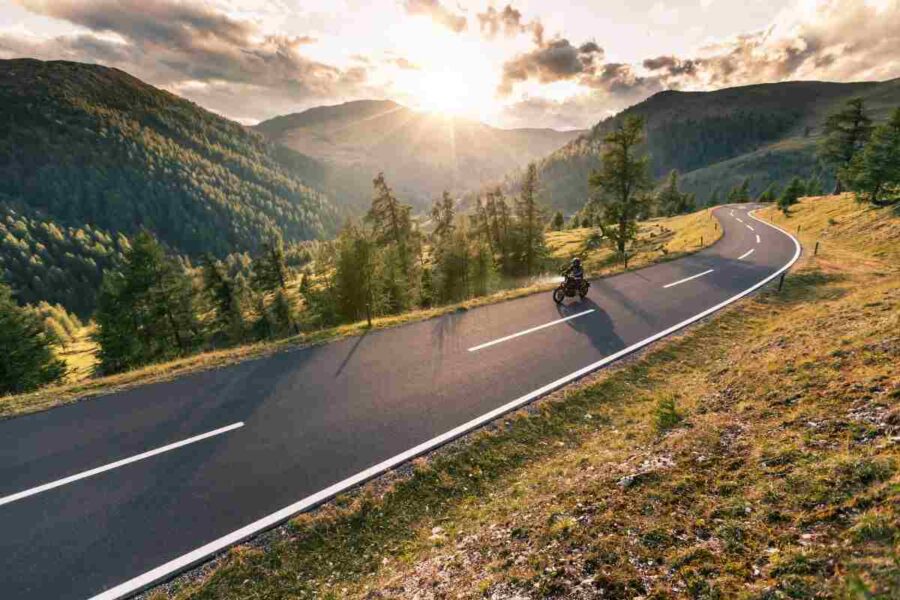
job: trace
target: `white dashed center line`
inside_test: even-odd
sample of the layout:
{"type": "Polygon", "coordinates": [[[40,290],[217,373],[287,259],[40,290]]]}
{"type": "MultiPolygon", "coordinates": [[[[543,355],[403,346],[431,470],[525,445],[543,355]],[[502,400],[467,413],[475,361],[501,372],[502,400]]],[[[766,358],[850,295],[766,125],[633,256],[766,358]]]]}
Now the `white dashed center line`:
{"type": "Polygon", "coordinates": [[[749,225],[746,225],[746,226],[749,230],[754,231],[753,227],[749,225]]]}
{"type": "Polygon", "coordinates": [[[751,249],[739,257],[738,256],[738,260],[742,260],[754,252],[754,250],[756,249],[752,248],[751,249]]]}
{"type": "Polygon", "coordinates": [[[667,284],[662,287],[669,288],[678,285],[705,275],[713,272],[713,268],[708,270],[700,273],[677,281],[667,284]]]}
{"type": "Polygon", "coordinates": [[[501,343],[536,331],[592,313],[596,309],[590,309],[567,317],[553,321],[513,334],[497,339],[469,348],[468,351],[472,352],[501,343]]]}
{"type": "Polygon", "coordinates": [[[170,444],[79,473],[61,479],[0,498],[0,506],[52,489],[114,469],[164,453],[191,444],[235,430],[244,426],[244,422],[239,422],[177,442],[170,444]]]}
{"type": "Polygon", "coordinates": [[[757,244],[761,243],[761,240],[759,234],[756,234],[756,242],[757,244]]]}
{"type": "Polygon", "coordinates": [[[743,223],[742,219],[741,219],[738,217],[736,217],[736,220],[741,223],[743,223]]]}

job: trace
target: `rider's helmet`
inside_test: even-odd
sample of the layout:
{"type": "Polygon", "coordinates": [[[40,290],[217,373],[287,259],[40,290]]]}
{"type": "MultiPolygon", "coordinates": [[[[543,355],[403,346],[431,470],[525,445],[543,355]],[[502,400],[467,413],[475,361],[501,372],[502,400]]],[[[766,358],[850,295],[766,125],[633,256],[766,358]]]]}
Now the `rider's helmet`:
{"type": "Polygon", "coordinates": [[[575,257],[572,261],[572,266],[575,267],[579,267],[581,264],[581,259],[577,257],[575,257]]]}

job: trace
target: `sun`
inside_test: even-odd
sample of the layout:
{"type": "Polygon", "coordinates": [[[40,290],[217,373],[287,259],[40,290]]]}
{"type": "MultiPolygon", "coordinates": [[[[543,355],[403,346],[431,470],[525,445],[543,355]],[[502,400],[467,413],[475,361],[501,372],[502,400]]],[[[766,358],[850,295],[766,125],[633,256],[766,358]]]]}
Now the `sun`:
{"type": "Polygon", "coordinates": [[[421,109],[450,116],[462,116],[470,112],[473,107],[469,104],[472,94],[467,78],[458,72],[443,70],[423,73],[419,79],[415,94],[421,109]]]}
{"type": "Polygon", "coordinates": [[[481,119],[496,109],[497,68],[485,54],[484,49],[478,38],[456,33],[450,33],[444,28],[435,26],[431,21],[416,18],[398,25],[390,31],[390,36],[396,44],[398,54],[405,56],[414,67],[405,69],[395,73],[392,78],[393,84],[414,108],[432,113],[481,119]]]}

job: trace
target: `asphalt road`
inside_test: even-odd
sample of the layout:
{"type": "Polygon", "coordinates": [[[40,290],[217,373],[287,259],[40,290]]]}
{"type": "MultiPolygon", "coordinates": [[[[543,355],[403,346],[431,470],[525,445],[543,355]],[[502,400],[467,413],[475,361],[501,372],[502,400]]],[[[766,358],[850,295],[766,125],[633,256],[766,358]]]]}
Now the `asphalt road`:
{"type": "Polygon", "coordinates": [[[0,422],[0,594],[6,600],[22,598],[115,598],[132,593],[303,509],[611,361],[718,308],[786,269],[800,253],[792,237],[749,216],[743,205],[715,210],[726,234],[717,244],[692,256],[594,282],[587,300],[568,299],[561,307],[554,304],[549,292],[319,346],[291,351],[10,420],[0,422]]]}

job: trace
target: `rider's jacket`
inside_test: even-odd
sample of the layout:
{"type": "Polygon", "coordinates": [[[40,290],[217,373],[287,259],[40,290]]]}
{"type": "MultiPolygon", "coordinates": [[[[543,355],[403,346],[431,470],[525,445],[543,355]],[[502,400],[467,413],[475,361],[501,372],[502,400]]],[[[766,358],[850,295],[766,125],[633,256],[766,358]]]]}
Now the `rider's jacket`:
{"type": "Polygon", "coordinates": [[[577,279],[581,279],[584,277],[584,273],[583,269],[580,265],[576,266],[572,265],[565,272],[566,275],[577,279]]]}

